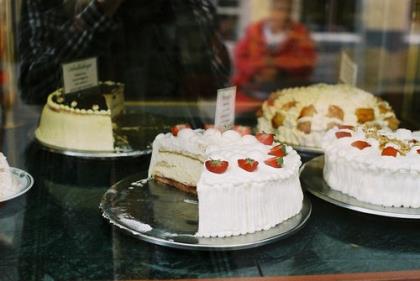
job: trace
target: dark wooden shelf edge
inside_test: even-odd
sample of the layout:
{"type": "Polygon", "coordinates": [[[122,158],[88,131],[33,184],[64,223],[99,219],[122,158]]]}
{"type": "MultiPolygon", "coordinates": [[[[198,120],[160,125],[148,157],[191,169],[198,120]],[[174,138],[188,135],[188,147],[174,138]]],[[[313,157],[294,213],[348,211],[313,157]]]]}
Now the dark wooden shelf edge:
{"type": "MultiPolygon", "coordinates": [[[[420,281],[420,271],[398,271],[396,272],[383,272],[361,273],[339,274],[317,275],[284,276],[272,277],[256,277],[234,278],[225,278],[203,279],[178,279],[176,280],[189,281],[255,281],[253,280],[260,281],[404,281],[420,281]]],[[[126,281],[147,281],[145,280],[123,280],[126,281]]]]}

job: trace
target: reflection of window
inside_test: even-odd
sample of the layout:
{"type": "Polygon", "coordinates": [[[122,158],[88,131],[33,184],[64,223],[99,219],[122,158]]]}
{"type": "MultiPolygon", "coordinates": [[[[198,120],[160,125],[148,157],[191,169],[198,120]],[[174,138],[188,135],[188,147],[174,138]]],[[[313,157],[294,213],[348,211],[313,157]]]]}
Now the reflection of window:
{"type": "Polygon", "coordinates": [[[353,0],[301,0],[301,21],[313,31],[326,31],[335,32],[340,31],[353,32],[356,28],[356,5],[357,1],[353,0]]]}

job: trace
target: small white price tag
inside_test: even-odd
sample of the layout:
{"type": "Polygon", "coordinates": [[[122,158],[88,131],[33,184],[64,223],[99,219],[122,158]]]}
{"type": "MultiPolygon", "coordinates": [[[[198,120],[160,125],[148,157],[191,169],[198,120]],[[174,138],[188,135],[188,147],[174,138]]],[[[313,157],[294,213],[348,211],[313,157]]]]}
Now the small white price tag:
{"type": "Polygon", "coordinates": [[[348,84],[355,86],[356,86],[357,80],[357,76],[358,68],[357,64],[353,62],[353,61],[347,53],[343,51],[341,54],[340,68],[339,77],[339,81],[348,84]]]}
{"type": "Polygon", "coordinates": [[[97,86],[98,84],[97,58],[88,58],[90,59],[81,60],[69,63],[62,64],[63,77],[64,87],[64,93],[66,94],[78,91],[97,86]]]}
{"type": "Polygon", "coordinates": [[[215,116],[215,127],[222,131],[230,129],[234,126],[235,118],[235,107],[236,91],[236,87],[228,87],[230,88],[219,89],[217,93],[216,113],[215,116]]]}

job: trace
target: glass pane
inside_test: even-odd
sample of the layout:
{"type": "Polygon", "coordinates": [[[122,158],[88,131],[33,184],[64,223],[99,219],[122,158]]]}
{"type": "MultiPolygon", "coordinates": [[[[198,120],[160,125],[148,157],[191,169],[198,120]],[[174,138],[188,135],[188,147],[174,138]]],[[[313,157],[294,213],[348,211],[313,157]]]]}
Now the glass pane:
{"type": "MultiPolygon", "coordinates": [[[[371,117],[369,101],[374,100],[374,112],[383,126],[399,125],[412,131],[420,131],[420,0],[77,0],[0,0],[0,280],[122,280],[281,276],[418,270],[420,266],[419,224],[416,220],[392,219],[344,209],[305,193],[312,204],[312,214],[306,226],[283,240],[273,241],[264,246],[237,251],[215,249],[208,251],[172,249],[145,241],[103,219],[99,206],[106,192],[118,183],[126,189],[114,196],[115,189],[106,194],[111,203],[108,207],[130,215],[110,218],[127,227],[148,230],[146,223],[139,220],[139,215],[156,224],[157,236],[173,246],[178,241],[194,244],[209,241],[195,235],[200,224],[199,196],[178,190],[199,192],[197,177],[207,172],[237,171],[226,181],[249,180],[249,191],[257,179],[263,181],[272,174],[260,176],[261,167],[286,168],[284,146],[265,148],[263,156],[275,156],[276,160],[261,159],[258,164],[249,159],[247,142],[270,142],[270,134],[258,138],[239,136],[266,130],[275,133],[275,139],[288,138],[285,143],[299,153],[302,163],[318,164],[311,159],[324,153],[320,144],[307,146],[307,139],[320,142],[328,129],[349,120],[356,125],[371,117]],[[220,134],[214,129],[218,89],[236,86],[234,131],[224,136],[240,139],[212,160],[231,157],[235,161],[209,163],[212,137],[220,134]],[[165,137],[181,146],[171,158],[175,164],[161,161],[161,167],[180,168],[173,174],[195,178],[191,183],[174,182],[153,172],[152,150],[168,153],[153,146],[154,140],[165,137]],[[339,78],[343,55],[347,55],[357,68],[354,92],[338,106],[332,103],[346,93],[339,78]],[[22,181],[29,178],[22,173],[9,174],[1,153],[5,155],[10,166],[26,171],[34,177],[35,185],[19,197],[16,184],[7,184],[12,179],[22,181]],[[317,84],[339,85],[331,99],[323,99],[324,87],[317,84]],[[292,87],[298,94],[286,103],[278,99],[292,87]],[[366,91],[367,100],[354,98],[359,89],[366,91]],[[194,128],[194,134],[180,133],[182,126],[194,128]],[[263,114],[268,115],[265,128],[258,122],[263,114]],[[292,133],[282,135],[281,127],[290,129],[292,133]],[[312,102],[310,91],[322,101],[312,102]],[[205,152],[195,154],[183,152],[195,149],[205,152]],[[98,80],[90,78],[97,67],[98,80]],[[94,58],[98,64],[89,64],[85,60],[94,58]],[[7,192],[18,197],[5,200],[7,192]],[[64,73],[63,64],[70,69],[64,73]]],[[[243,200],[245,205],[262,195],[264,199],[258,208],[240,207],[236,218],[229,212],[240,204],[218,204],[228,197],[234,201],[244,193],[233,194],[228,190],[210,206],[214,214],[227,209],[212,225],[217,227],[229,219],[235,224],[243,214],[261,212],[261,221],[274,217],[267,209],[292,205],[283,194],[275,198],[264,193],[243,200]]],[[[303,221],[310,205],[305,204],[297,215],[269,229],[257,232],[256,237],[275,237],[272,233],[303,221]]],[[[321,166],[311,168],[300,181],[316,185],[324,181],[321,166]]],[[[249,235],[235,235],[232,241],[249,242],[249,235]]],[[[383,177],[383,186],[396,177],[383,177]]],[[[405,213],[416,212],[418,208],[409,208],[405,213]]],[[[407,179],[398,188],[407,186],[407,179]]]]}

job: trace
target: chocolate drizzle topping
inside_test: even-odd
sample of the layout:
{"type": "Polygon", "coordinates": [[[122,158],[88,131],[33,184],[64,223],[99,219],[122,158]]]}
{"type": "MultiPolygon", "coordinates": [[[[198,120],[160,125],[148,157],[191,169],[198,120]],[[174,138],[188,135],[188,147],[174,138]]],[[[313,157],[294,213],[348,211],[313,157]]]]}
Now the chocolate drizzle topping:
{"type": "Polygon", "coordinates": [[[73,93],[65,94],[62,92],[52,97],[53,101],[57,104],[67,106],[71,108],[78,109],[92,110],[96,111],[107,110],[109,109],[106,103],[105,99],[104,94],[109,94],[119,86],[102,84],[98,86],[93,88],[91,88],[73,93]]]}

